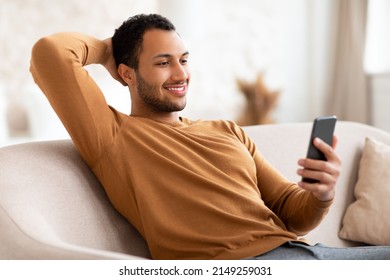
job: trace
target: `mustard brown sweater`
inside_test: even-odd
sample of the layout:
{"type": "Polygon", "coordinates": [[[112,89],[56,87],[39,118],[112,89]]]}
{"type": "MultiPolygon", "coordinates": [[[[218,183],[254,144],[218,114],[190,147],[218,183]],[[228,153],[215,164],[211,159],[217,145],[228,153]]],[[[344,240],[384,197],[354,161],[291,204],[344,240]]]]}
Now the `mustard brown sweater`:
{"type": "Polygon", "coordinates": [[[40,39],[32,49],[31,69],[32,75],[68,131],[79,153],[100,181],[115,208],[136,227],[147,242],[153,259],[242,259],[266,252],[309,231],[318,225],[328,210],[331,202],[320,202],[313,196],[287,180],[269,164],[241,128],[231,121],[194,121],[181,117],[181,124],[160,123],[150,119],[123,114],[108,105],[102,92],[85,69],[85,65],[102,63],[107,55],[105,46],[101,41],[89,36],[77,33],[59,33],[40,39]]]}

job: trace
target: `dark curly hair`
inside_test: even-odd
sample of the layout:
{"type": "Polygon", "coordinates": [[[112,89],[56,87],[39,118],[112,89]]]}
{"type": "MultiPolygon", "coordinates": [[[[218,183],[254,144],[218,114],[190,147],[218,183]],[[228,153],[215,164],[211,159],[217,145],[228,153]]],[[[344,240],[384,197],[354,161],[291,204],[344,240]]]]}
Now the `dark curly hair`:
{"type": "Polygon", "coordinates": [[[170,31],[174,31],[176,30],[173,24],[166,18],[157,14],[140,14],[129,18],[118,28],[116,29],[112,39],[113,53],[117,68],[122,63],[136,70],[138,69],[139,59],[139,55],[143,40],[143,36],[145,32],[151,29],[158,29],[170,31]]]}

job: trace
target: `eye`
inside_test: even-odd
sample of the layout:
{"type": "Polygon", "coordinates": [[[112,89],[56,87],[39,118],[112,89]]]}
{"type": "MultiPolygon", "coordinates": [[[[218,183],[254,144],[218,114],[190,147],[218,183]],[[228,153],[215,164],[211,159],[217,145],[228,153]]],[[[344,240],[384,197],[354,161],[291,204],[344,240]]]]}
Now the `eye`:
{"type": "Polygon", "coordinates": [[[188,63],[188,58],[184,58],[183,59],[182,58],[180,62],[182,62],[180,63],[184,65],[188,63]]]}
{"type": "Polygon", "coordinates": [[[164,67],[169,65],[169,62],[167,61],[161,61],[163,62],[158,62],[156,65],[164,67]]]}

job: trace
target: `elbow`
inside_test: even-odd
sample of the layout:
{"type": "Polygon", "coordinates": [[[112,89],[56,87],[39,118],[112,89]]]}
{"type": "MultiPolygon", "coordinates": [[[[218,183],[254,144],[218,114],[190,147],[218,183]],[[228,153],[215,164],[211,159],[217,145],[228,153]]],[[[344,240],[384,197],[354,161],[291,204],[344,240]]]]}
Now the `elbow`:
{"type": "Polygon", "coordinates": [[[53,53],[54,49],[55,43],[51,37],[44,37],[40,39],[33,45],[31,53],[31,63],[35,64],[35,63],[40,61],[43,60],[47,60],[48,57],[53,53]]]}
{"type": "Polygon", "coordinates": [[[57,68],[62,59],[61,58],[63,55],[63,47],[60,38],[56,35],[50,35],[52,36],[41,37],[33,46],[31,52],[30,67],[30,71],[36,81],[39,77],[38,76],[42,76],[50,75],[53,70],[57,68]]]}

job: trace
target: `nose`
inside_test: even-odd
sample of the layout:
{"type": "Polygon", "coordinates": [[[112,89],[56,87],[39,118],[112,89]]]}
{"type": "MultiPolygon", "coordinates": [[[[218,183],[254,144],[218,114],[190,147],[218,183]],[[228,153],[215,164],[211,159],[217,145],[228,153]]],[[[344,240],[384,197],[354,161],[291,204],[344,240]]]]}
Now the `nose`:
{"type": "Polygon", "coordinates": [[[187,65],[183,65],[179,63],[177,63],[174,68],[173,71],[172,76],[172,80],[177,81],[185,81],[187,80],[189,76],[189,72],[188,67],[187,65]]]}

